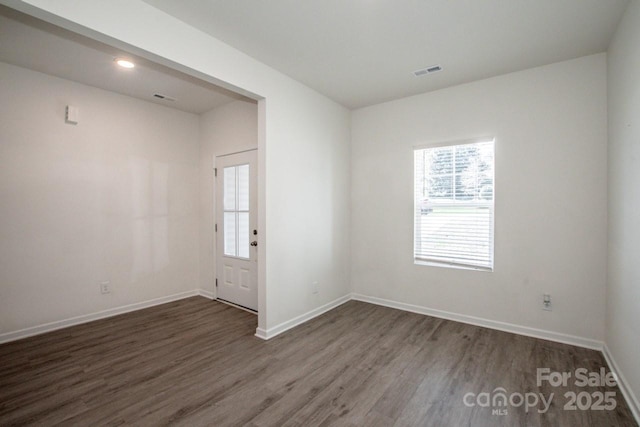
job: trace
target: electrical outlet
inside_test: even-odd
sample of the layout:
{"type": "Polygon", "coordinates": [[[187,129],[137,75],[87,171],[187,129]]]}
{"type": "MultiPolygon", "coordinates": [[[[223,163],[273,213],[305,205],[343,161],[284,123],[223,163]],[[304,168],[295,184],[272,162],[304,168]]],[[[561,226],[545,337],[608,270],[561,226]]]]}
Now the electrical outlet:
{"type": "Polygon", "coordinates": [[[543,310],[548,311],[552,311],[552,307],[551,296],[550,294],[543,294],[543,302],[542,300],[543,306],[543,310]]]}
{"type": "Polygon", "coordinates": [[[318,294],[319,292],[319,283],[316,281],[315,280],[312,284],[312,293],[314,294],[318,294]]]}
{"type": "Polygon", "coordinates": [[[100,283],[100,290],[102,294],[106,294],[110,293],[111,288],[110,287],[110,283],[109,281],[105,281],[100,283]]]}

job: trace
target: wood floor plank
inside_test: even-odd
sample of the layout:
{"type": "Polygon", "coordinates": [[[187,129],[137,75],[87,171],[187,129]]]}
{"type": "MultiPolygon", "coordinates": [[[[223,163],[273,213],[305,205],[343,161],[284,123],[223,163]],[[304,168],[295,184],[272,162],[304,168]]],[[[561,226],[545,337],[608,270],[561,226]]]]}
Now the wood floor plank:
{"type": "Polygon", "coordinates": [[[536,369],[542,366],[561,373],[582,367],[594,372],[607,365],[599,352],[352,301],[266,342],[254,336],[257,320],[253,314],[199,297],[194,297],[13,342],[0,345],[0,425],[101,425],[268,426],[565,426],[636,426],[631,413],[617,387],[598,386],[581,389],[572,384],[559,387],[536,383],[536,369]],[[548,413],[511,406],[505,415],[493,414],[490,407],[464,405],[465,394],[491,392],[501,387],[509,392],[557,394],[548,413]],[[564,392],[615,392],[617,407],[610,411],[581,410],[564,411],[564,392]]]}

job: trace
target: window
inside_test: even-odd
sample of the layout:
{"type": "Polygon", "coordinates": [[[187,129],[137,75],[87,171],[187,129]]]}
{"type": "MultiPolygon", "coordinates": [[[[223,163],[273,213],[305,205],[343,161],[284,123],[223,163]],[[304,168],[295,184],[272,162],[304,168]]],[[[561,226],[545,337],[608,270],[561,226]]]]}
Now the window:
{"type": "Polygon", "coordinates": [[[425,148],[416,149],[414,153],[415,173],[415,199],[414,259],[416,263],[422,263],[493,271],[494,176],[494,139],[470,141],[436,145],[425,148]]]}

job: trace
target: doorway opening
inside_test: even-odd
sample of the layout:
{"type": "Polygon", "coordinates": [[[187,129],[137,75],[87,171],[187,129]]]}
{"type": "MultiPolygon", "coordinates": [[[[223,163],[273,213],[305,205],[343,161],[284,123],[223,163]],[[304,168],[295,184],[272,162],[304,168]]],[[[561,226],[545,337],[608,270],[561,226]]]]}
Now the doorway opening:
{"type": "MultiPolygon", "coordinates": [[[[60,287],[71,299],[74,291],[84,291],[87,283],[106,283],[105,293],[97,288],[90,298],[112,311],[134,304],[150,304],[197,294],[213,299],[217,297],[214,277],[220,277],[215,265],[215,238],[212,230],[215,213],[213,199],[214,189],[200,185],[214,186],[213,167],[217,155],[253,148],[260,165],[256,172],[264,175],[266,128],[265,99],[259,95],[168,59],[85,28],[59,22],[54,16],[43,15],[41,19],[0,4],[0,38],[10,42],[0,45],[0,60],[17,80],[31,79],[44,87],[66,88],[57,98],[47,99],[47,111],[54,126],[62,126],[67,139],[59,143],[59,164],[80,156],[72,147],[76,139],[92,165],[99,164],[99,168],[78,167],[71,172],[94,174],[71,183],[82,182],[74,198],[84,218],[91,218],[95,200],[105,203],[104,216],[84,227],[105,244],[88,250],[73,247],[79,252],[96,255],[91,264],[101,267],[70,277],[79,283],[77,288],[60,287]],[[253,143],[240,146],[222,143],[230,134],[220,135],[209,152],[203,150],[203,127],[222,128],[221,123],[230,123],[229,129],[243,128],[229,111],[255,111],[244,118],[252,120],[253,143]],[[80,121],[64,121],[65,107],[80,111],[80,121]],[[126,69],[117,66],[117,60],[125,58],[135,67],[126,69]],[[93,128],[104,130],[89,139],[81,133],[93,128]],[[214,116],[219,110],[218,121],[210,125],[204,118],[214,116]],[[85,183],[102,183],[98,188],[85,183]],[[203,225],[202,217],[211,219],[203,225]],[[40,77],[24,70],[40,73],[40,77]]],[[[260,250],[252,278],[258,297],[258,328],[266,326],[265,269],[264,257],[265,245],[265,190],[260,177],[253,193],[256,202],[254,230],[260,231],[260,250]]],[[[59,322],[78,314],[62,307],[59,322]]],[[[25,84],[16,88],[28,94],[33,85],[25,84]]],[[[43,104],[39,98],[31,96],[29,106],[43,104]]],[[[39,127],[43,127],[42,115],[34,113],[39,127]]],[[[49,147],[56,143],[43,138],[42,143],[49,147]]],[[[45,173],[38,175],[44,182],[51,181],[45,173]]],[[[84,315],[94,315],[88,303],[84,315]]],[[[62,191],[74,192],[73,188],[61,186],[62,191]]],[[[61,267],[61,273],[75,270],[61,267]]]]}

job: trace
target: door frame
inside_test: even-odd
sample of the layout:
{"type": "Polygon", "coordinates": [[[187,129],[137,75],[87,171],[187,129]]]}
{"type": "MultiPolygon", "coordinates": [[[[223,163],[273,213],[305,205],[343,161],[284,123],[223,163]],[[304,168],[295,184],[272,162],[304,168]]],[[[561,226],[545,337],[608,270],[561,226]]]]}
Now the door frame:
{"type": "Polygon", "coordinates": [[[213,299],[246,311],[255,314],[260,313],[260,292],[259,288],[260,264],[260,256],[262,241],[259,216],[260,208],[259,185],[260,180],[259,153],[258,147],[220,154],[213,154],[214,181],[213,190],[214,237],[213,242],[213,260],[214,272],[213,299]],[[256,151],[256,179],[255,194],[257,196],[255,211],[252,215],[255,215],[255,226],[258,231],[258,235],[254,238],[258,241],[259,249],[256,256],[256,264],[255,284],[258,295],[257,308],[257,313],[243,306],[230,301],[218,299],[218,286],[216,286],[218,278],[218,252],[220,240],[223,235],[223,227],[218,227],[222,222],[222,218],[219,217],[218,206],[217,207],[218,196],[217,192],[218,188],[218,181],[222,176],[221,171],[217,170],[218,159],[221,158],[256,151]]]}
{"type": "Polygon", "coordinates": [[[267,254],[268,243],[267,222],[266,214],[267,210],[266,189],[266,146],[267,136],[266,124],[267,120],[266,113],[266,98],[263,97],[258,100],[258,139],[257,143],[258,171],[258,227],[261,237],[259,243],[262,247],[258,252],[258,324],[255,335],[260,338],[266,339],[267,321],[267,254]]]}

